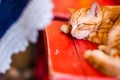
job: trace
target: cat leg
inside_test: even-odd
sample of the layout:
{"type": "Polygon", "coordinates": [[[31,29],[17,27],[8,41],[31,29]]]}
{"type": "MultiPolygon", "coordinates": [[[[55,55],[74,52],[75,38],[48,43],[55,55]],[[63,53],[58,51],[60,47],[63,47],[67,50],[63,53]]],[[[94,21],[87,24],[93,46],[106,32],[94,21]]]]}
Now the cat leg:
{"type": "Polygon", "coordinates": [[[106,54],[100,50],[90,50],[86,51],[86,53],[84,55],[85,59],[95,68],[101,72],[110,76],[112,76],[120,79],[120,58],[116,57],[113,57],[106,54]]]}

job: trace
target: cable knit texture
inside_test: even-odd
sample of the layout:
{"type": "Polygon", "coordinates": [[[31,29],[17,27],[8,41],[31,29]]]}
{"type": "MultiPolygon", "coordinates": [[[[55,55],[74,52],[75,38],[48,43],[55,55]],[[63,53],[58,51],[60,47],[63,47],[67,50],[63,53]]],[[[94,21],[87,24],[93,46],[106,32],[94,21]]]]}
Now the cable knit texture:
{"type": "Polygon", "coordinates": [[[11,58],[11,57],[13,53],[17,53],[21,51],[25,51],[26,49],[29,44],[29,42],[35,43],[37,41],[38,33],[39,30],[43,30],[45,26],[49,24],[53,17],[52,11],[53,7],[53,5],[51,1],[52,0],[31,0],[28,4],[27,6],[22,13],[19,19],[12,25],[11,26],[6,32],[2,38],[0,40],[0,73],[4,73],[10,68],[11,58]]]}

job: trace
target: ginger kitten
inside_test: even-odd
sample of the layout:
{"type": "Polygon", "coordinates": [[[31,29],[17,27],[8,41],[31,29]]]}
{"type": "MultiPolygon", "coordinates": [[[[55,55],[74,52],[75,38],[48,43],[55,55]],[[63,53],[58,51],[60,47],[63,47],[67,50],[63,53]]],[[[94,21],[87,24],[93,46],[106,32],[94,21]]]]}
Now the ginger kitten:
{"type": "Polygon", "coordinates": [[[93,3],[90,8],[82,8],[77,10],[73,9],[71,9],[72,14],[70,20],[69,24],[61,26],[61,30],[66,33],[71,33],[72,37],[74,37],[78,39],[86,39],[88,40],[99,44],[99,49],[95,50],[90,50],[86,51],[85,55],[84,56],[91,65],[103,73],[108,75],[116,77],[118,79],[120,79],[120,6],[100,6],[96,3],[93,3]]]}

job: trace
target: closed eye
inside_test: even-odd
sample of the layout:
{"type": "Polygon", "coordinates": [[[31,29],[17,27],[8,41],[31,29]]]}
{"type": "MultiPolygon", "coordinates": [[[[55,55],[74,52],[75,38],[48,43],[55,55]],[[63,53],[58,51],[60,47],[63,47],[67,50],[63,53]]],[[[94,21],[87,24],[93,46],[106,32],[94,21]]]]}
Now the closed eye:
{"type": "Polygon", "coordinates": [[[95,27],[95,24],[89,24],[83,23],[85,24],[81,24],[77,25],[78,30],[89,30],[95,27]]]}
{"type": "Polygon", "coordinates": [[[85,25],[94,25],[96,24],[86,23],[82,23],[85,25]]]}

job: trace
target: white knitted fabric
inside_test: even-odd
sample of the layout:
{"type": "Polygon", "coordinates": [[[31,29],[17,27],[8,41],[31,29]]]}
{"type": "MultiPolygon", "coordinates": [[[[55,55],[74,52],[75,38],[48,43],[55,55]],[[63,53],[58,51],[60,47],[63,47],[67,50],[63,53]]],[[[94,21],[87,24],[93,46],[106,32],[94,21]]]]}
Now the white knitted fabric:
{"type": "Polygon", "coordinates": [[[53,7],[53,5],[51,1],[52,0],[31,0],[27,6],[24,10],[22,14],[19,19],[18,19],[16,23],[13,24],[10,28],[0,40],[0,73],[4,73],[10,68],[11,58],[11,57],[13,53],[17,53],[21,51],[25,51],[27,46],[29,45],[29,42],[35,43],[37,40],[38,34],[38,30],[43,29],[44,29],[45,26],[49,24],[53,17],[52,11],[53,7]]]}

